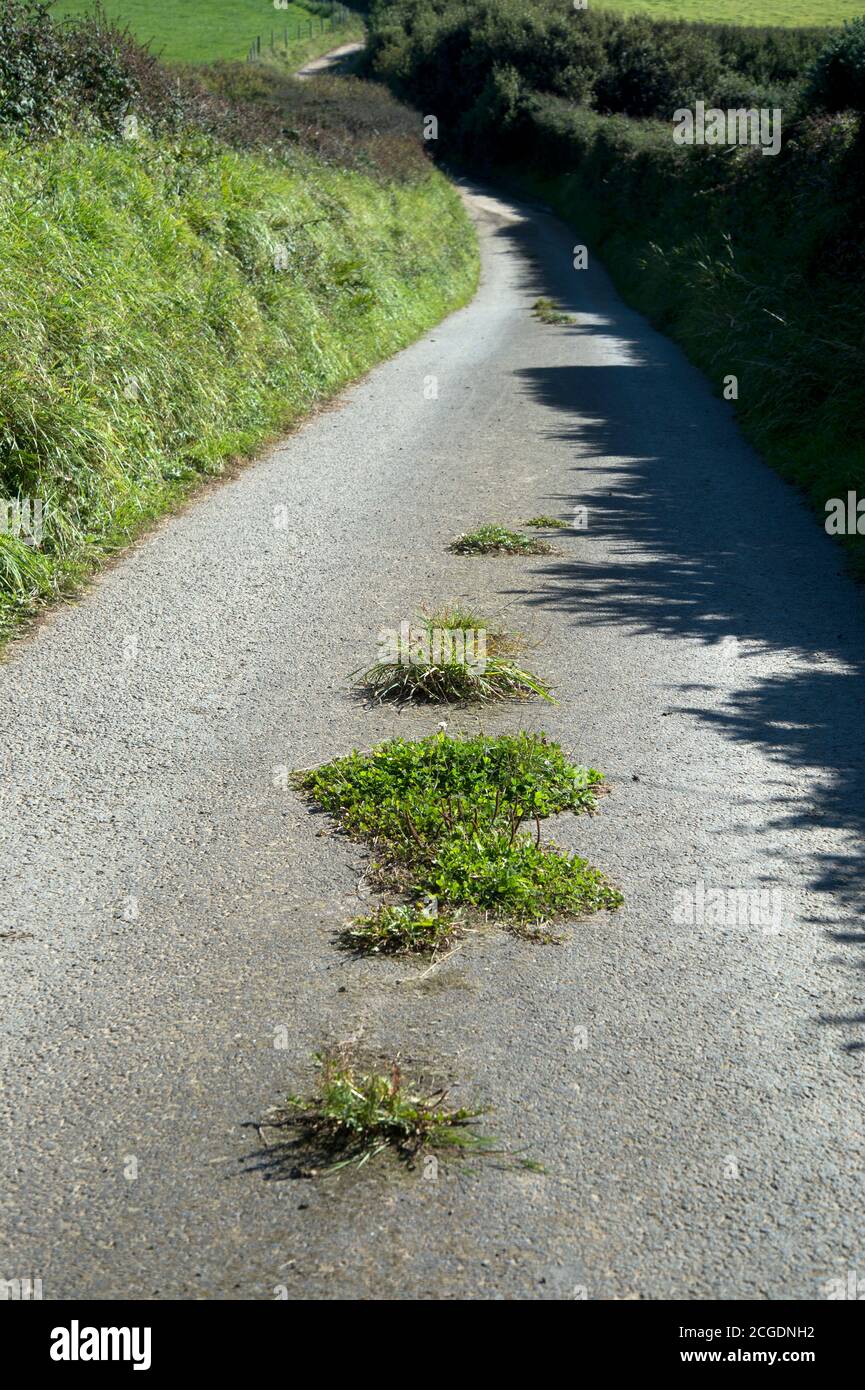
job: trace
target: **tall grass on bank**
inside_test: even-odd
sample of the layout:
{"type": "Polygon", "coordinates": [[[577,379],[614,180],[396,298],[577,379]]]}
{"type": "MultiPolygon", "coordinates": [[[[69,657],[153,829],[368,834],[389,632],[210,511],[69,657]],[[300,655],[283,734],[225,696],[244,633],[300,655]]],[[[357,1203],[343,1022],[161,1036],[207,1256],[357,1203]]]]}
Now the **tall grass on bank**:
{"type": "Polygon", "coordinates": [[[218,474],[231,456],[247,454],[322,398],[413,338],[472,293],[477,269],[473,235],[455,192],[436,172],[392,182],[299,157],[293,167],[260,154],[233,151],[190,131],[174,141],[146,139],[118,143],[75,135],[38,145],[9,141],[0,152],[0,496],[42,499],[45,518],[42,548],[0,533],[0,632],[22,613],[61,590],[204,475],[218,474]]]}
{"type": "Polygon", "coordinates": [[[168,69],[102,14],[57,24],[43,0],[4,0],[0,25],[0,637],[23,615],[73,583],[205,475],[218,473],[340,386],[409,341],[470,295],[477,278],[476,240],[458,198],[425,157],[419,119],[377,85],[351,80],[297,81],[270,64],[216,64],[205,73],[168,69]],[[42,539],[17,524],[42,509],[42,539]]]}

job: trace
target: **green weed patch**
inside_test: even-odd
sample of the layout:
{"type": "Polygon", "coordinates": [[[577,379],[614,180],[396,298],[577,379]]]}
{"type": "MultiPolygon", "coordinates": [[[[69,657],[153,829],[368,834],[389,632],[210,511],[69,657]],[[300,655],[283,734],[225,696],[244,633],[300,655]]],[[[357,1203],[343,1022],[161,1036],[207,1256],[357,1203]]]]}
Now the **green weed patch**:
{"type": "Polygon", "coordinates": [[[347,834],[370,845],[376,854],[381,882],[414,895],[436,898],[440,910],[466,907],[515,923],[535,923],[621,905],[622,897],[603,874],[579,857],[541,843],[541,820],[567,810],[575,814],[594,811],[604,780],[600,771],[571,764],[558,745],[531,734],[451,738],[442,733],[417,741],[392,740],[367,753],[357,753],[296,776],[297,786],[311,801],[328,812],[347,834]]]}
{"type": "Polygon", "coordinates": [[[475,531],[463,534],[454,541],[449,548],[456,554],[506,555],[536,555],[550,553],[550,546],[546,543],[496,524],[489,524],[480,527],[475,531]]]}
{"type": "Polygon", "coordinates": [[[549,298],[542,297],[536,300],[533,306],[534,316],[547,325],[555,325],[572,324],[576,321],[574,317],[561,309],[549,298]]]}
{"type": "Polygon", "coordinates": [[[361,1167],[388,1149],[401,1160],[411,1163],[426,1152],[446,1150],[457,1155],[479,1154],[493,1150],[494,1141],[478,1133],[474,1126],[483,1112],[477,1109],[447,1107],[447,1090],[442,1087],[430,1088],[404,1077],[399,1059],[395,1059],[385,1073],[363,1067],[345,1046],[316,1054],[320,1075],[318,1090],[308,1096],[293,1095],[263,1118],[260,1127],[289,1135],[271,1154],[271,1167],[285,1169],[297,1176],[326,1176],[351,1165],[361,1167]]]}
{"type": "Polygon", "coordinates": [[[423,702],[442,703],[485,702],[536,697],[553,701],[549,684],[516,663],[513,656],[519,647],[518,639],[493,631],[484,618],[457,606],[439,610],[413,624],[404,623],[399,631],[394,630],[375,663],[369,668],[351,674],[356,686],[376,702],[423,702]]]}
{"type": "Polygon", "coordinates": [[[382,906],[372,914],[356,918],[343,933],[341,939],[343,946],[363,955],[387,954],[391,955],[424,954],[436,955],[450,944],[458,932],[458,922],[453,914],[438,911],[436,907],[403,904],[382,906]]]}

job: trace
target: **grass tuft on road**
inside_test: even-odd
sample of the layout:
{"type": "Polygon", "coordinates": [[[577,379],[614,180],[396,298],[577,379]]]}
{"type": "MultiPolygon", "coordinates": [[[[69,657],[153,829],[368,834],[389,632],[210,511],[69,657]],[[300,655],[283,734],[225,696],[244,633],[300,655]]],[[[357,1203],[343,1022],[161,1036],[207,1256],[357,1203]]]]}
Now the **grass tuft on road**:
{"type": "Polygon", "coordinates": [[[436,898],[441,910],[468,908],[517,926],[619,907],[623,898],[602,873],[577,856],[541,842],[541,820],[562,812],[593,812],[604,780],[600,771],[571,764],[559,746],[540,735],[527,734],[452,738],[441,733],[418,741],[391,740],[367,753],[357,753],[296,776],[296,786],[316,805],[328,812],[345,833],[368,844],[378,857],[377,872],[382,883],[418,897],[436,898]]]}
{"type": "Polygon", "coordinates": [[[533,307],[534,316],[547,325],[572,324],[576,321],[574,317],[558,307],[552,299],[542,297],[536,300],[533,307]]]}
{"type": "Polygon", "coordinates": [[[362,955],[388,954],[392,955],[423,954],[435,955],[450,944],[458,932],[458,922],[453,914],[423,905],[402,904],[381,906],[372,914],[355,918],[342,934],[341,945],[362,955]]]}
{"type": "Polygon", "coordinates": [[[479,703],[536,697],[555,703],[549,686],[544,680],[515,663],[514,656],[520,644],[515,637],[492,631],[486,620],[468,609],[452,605],[386,634],[380,645],[379,659],[370,667],[351,673],[355,686],[375,702],[479,703]]]}
{"type": "Polygon", "coordinates": [[[560,520],[560,519],[545,515],[541,515],[525,521],[521,524],[525,526],[538,529],[567,529],[567,523],[560,520]]]}
{"type": "Polygon", "coordinates": [[[398,1058],[393,1060],[387,1073],[364,1069],[345,1046],[316,1054],[321,1077],[317,1091],[307,1096],[291,1095],[262,1121],[269,1128],[289,1130],[295,1136],[288,1152],[306,1156],[305,1176],[327,1175],[350,1165],[362,1166],[388,1149],[405,1161],[411,1161],[426,1152],[445,1149],[457,1154],[479,1154],[492,1150],[494,1142],[472,1128],[482,1110],[447,1107],[447,1091],[440,1086],[432,1091],[404,1076],[398,1058]]]}
{"type": "Polygon", "coordinates": [[[549,554],[551,549],[547,543],[496,524],[487,524],[472,532],[466,533],[455,539],[448,549],[458,554],[503,555],[534,555],[549,554]]]}

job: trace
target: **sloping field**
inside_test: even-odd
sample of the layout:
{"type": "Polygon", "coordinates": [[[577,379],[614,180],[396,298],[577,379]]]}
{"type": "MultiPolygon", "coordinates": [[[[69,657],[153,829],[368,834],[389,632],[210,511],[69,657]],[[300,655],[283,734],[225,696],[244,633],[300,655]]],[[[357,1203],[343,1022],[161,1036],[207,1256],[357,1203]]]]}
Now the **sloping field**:
{"type": "MultiPolygon", "coordinates": [[[[219,59],[241,59],[245,57],[253,40],[259,35],[264,43],[269,43],[271,30],[280,39],[287,27],[290,40],[300,27],[304,37],[309,24],[317,33],[321,18],[293,0],[277,9],[270,0],[103,0],[103,8],[108,17],[128,27],[139,41],[148,45],[167,62],[204,62],[219,59]]],[[[91,12],[94,7],[93,0],[59,0],[52,12],[57,17],[76,16],[91,12]]],[[[331,32],[328,20],[326,32],[331,32]]]]}

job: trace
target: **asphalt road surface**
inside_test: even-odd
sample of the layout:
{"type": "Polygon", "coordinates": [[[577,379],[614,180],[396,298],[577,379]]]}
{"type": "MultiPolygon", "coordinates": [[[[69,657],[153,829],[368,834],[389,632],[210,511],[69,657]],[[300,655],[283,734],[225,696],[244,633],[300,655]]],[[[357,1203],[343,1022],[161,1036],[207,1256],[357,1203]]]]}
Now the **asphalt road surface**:
{"type": "Polygon", "coordinates": [[[308,78],[324,72],[330,72],[341,69],[345,59],[362,51],[364,47],[364,43],[358,41],[342,45],[317,58],[311,60],[297,71],[296,76],[303,78],[308,78]]]}
{"type": "Polygon", "coordinates": [[[740,440],[730,411],[675,348],[620,302],[600,268],[572,269],[574,235],[548,214],[467,191],[483,241],[483,283],[474,302],[373,373],[234,480],[212,487],[108,570],[77,604],[54,612],[1,666],[3,1083],[0,1277],[42,1277],[45,1298],[115,1298],[822,1299],[829,1281],[865,1271],[862,1204],[863,1141],[863,602],[818,522],[740,440]],[[333,945],[339,927],[370,902],[363,852],[325,829],[285,785],[285,771],[438,726],[441,710],[370,710],[350,694],[346,674],[374,657],[379,629],[456,598],[527,634],[533,668],[554,682],[560,703],[448,713],[449,729],[544,729],[612,782],[596,818],[563,819],[551,833],[604,868],[625,891],[625,908],[572,925],[562,945],[537,946],[489,929],[427,975],[414,963],[354,959],[333,945]],[[452,1101],[488,1105],[485,1129],[546,1172],[500,1158],[405,1172],[384,1161],[325,1180],[283,1178],[247,1126],[288,1092],[311,1086],[315,1048],[344,1038],[449,1079],[452,1101]],[[543,511],[570,521],[582,506],[588,523],[555,537],[556,555],[527,561],[450,555],[448,541],[477,522],[515,523],[543,511]],[[539,294],[555,296],[576,322],[548,327],[529,312],[539,294]]]}

